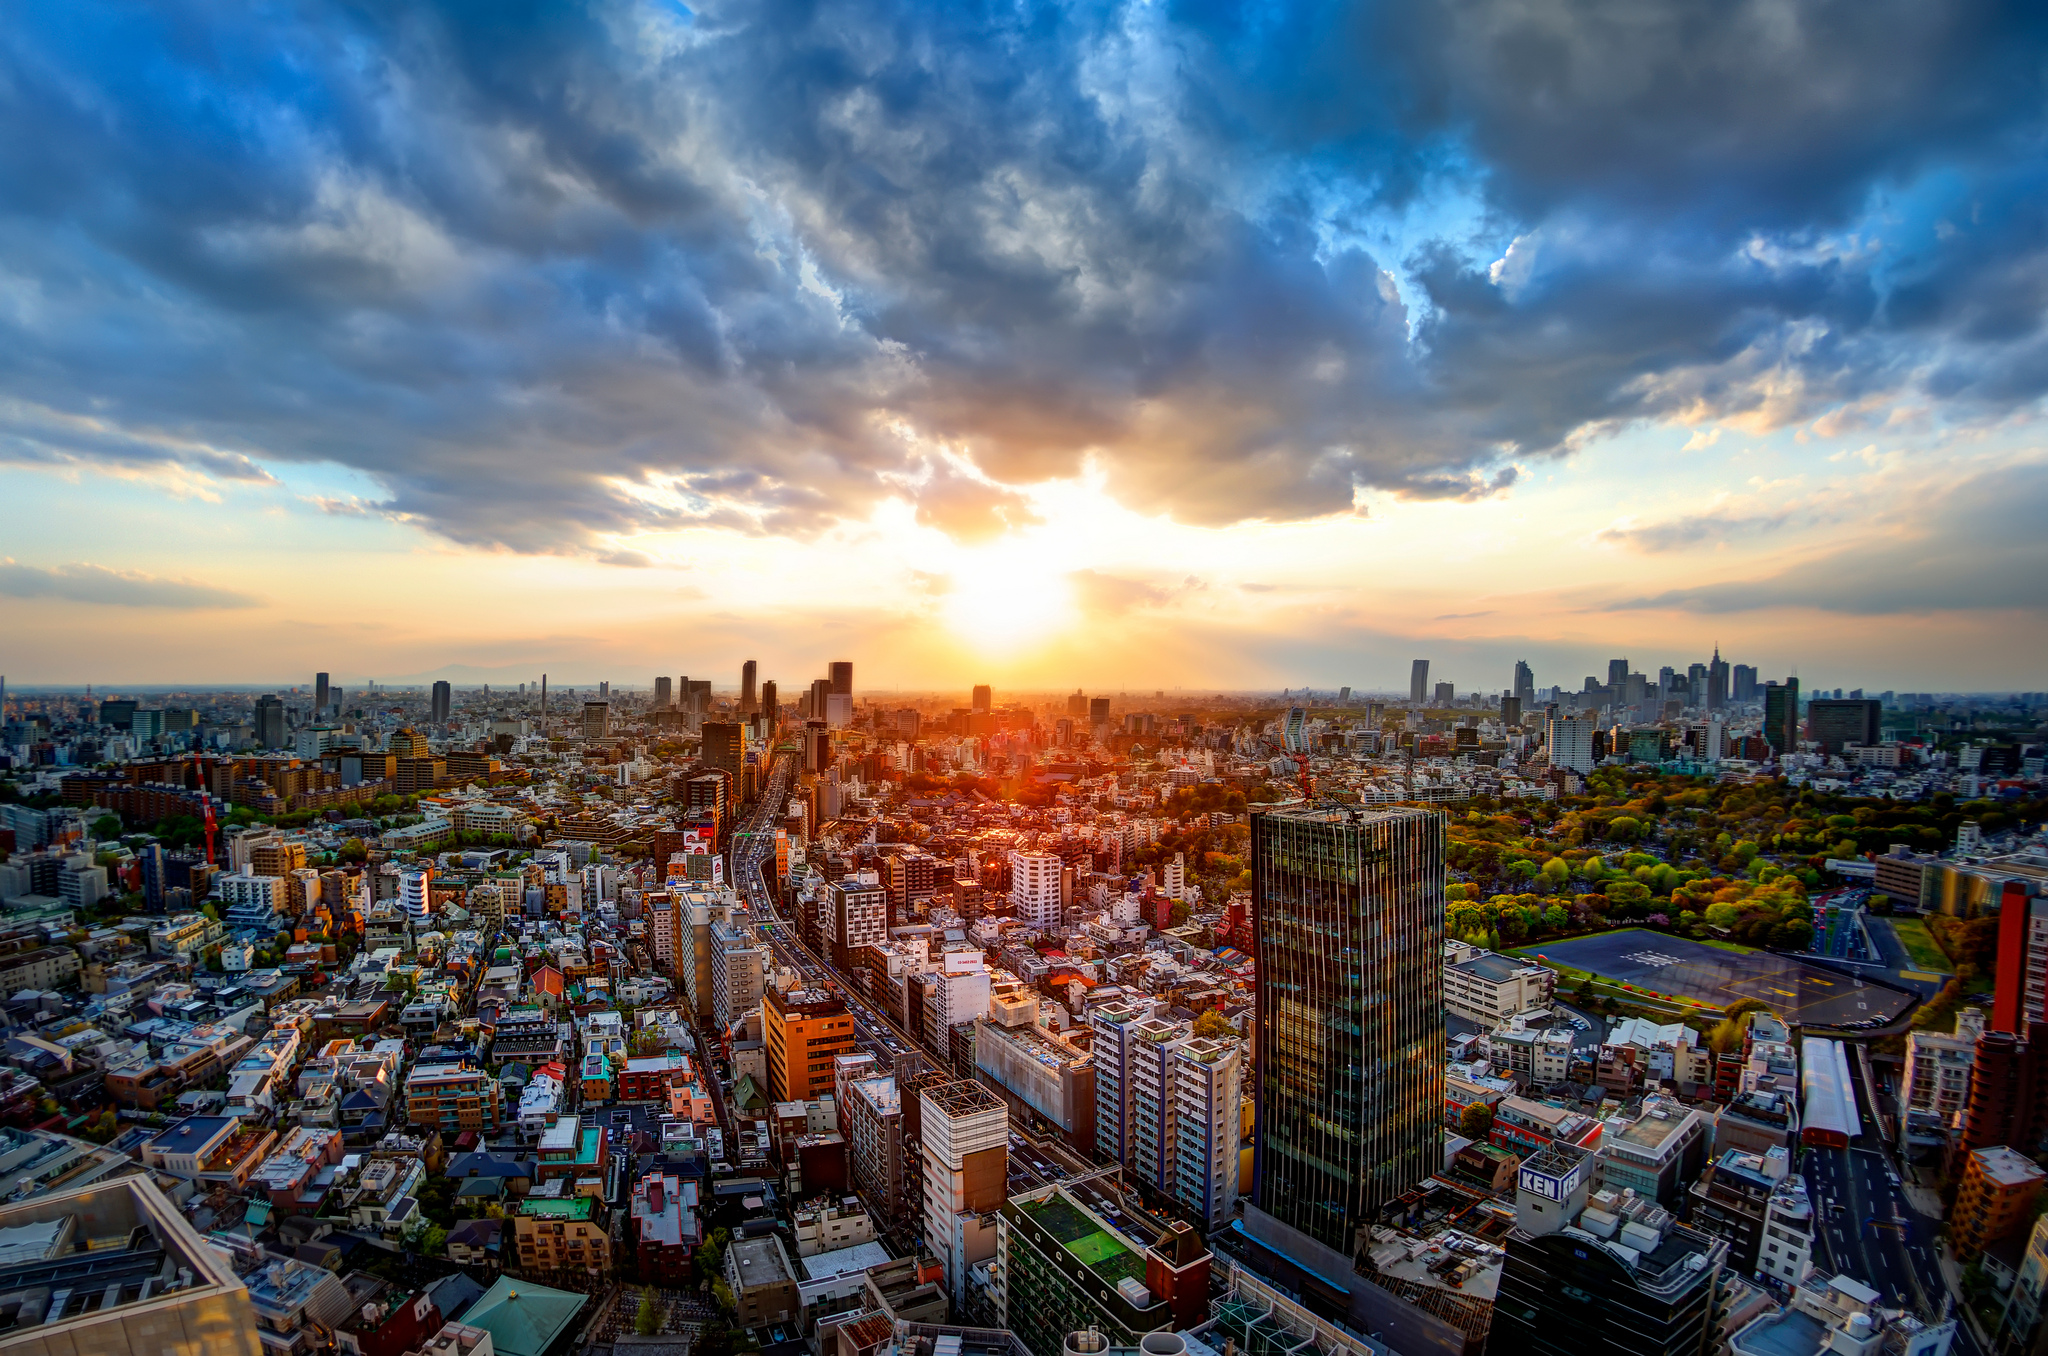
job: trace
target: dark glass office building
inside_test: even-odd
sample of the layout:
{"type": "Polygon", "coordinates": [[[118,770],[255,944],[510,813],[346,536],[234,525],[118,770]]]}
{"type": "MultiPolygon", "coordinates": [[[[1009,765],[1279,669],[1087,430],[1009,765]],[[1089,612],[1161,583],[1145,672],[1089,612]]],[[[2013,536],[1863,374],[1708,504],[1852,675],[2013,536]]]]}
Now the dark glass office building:
{"type": "Polygon", "coordinates": [[[1259,1211],[1344,1256],[1353,1253],[1357,1228],[1442,1165],[1445,1034],[1442,977],[1445,859],[1444,822],[1431,810],[1314,806],[1254,814],[1251,834],[1258,984],[1256,1043],[1259,1086],[1254,1199],[1259,1211]]]}
{"type": "Polygon", "coordinates": [[[1788,678],[1782,683],[1767,683],[1764,689],[1765,715],[1762,733],[1774,755],[1797,752],[1800,724],[1799,682],[1797,678],[1788,678]]]}

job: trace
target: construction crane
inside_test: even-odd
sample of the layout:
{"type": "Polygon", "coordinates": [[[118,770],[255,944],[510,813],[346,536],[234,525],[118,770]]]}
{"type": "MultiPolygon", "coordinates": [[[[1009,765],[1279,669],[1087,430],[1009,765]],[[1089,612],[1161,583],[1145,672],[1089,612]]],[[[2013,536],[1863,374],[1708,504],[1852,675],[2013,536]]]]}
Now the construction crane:
{"type": "Polygon", "coordinates": [[[1296,766],[1300,789],[1304,800],[1312,802],[1315,797],[1313,780],[1309,772],[1310,756],[1304,751],[1290,751],[1270,740],[1264,741],[1266,745],[1280,756],[1294,762],[1296,766]]]}

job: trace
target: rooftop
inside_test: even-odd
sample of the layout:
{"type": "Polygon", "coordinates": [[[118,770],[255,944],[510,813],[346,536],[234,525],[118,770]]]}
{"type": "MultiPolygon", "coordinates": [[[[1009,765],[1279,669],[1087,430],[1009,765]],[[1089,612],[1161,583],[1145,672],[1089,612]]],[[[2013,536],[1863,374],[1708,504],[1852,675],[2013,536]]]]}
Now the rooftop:
{"type": "Polygon", "coordinates": [[[1978,1171],[1991,1182],[2002,1187],[2017,1187],[2038,1182],[2048,1175],[2032,1161],[2009,1147],[1995,1146],[1973,1151],[1972,1156],[1978,1171]]]}
{"type": "Polygon", "coordinates": [[[1145,1272],[1144,1258],[1093,1214],[1056,1189],[1038,1201],[1022,1200],[1015,1203],[1070,1254],[1113,1285],[1126,1278],[1143,1280],[1145,1272]]]}

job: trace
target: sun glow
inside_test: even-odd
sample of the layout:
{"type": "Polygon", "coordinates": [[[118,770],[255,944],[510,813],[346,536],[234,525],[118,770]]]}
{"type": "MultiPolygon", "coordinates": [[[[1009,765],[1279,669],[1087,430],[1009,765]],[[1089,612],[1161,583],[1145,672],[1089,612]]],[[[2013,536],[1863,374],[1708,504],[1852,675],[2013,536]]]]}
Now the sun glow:
{"type": "Polygon", "coordinates": [[[949,629],[983,653],[1010,653],[1045,640],[1074,620],[1073,593],[1063,571],[1047,570],[1039,552],[994,548],[962,555],[948,570],[951,586],[943,609],[949,629]]]}

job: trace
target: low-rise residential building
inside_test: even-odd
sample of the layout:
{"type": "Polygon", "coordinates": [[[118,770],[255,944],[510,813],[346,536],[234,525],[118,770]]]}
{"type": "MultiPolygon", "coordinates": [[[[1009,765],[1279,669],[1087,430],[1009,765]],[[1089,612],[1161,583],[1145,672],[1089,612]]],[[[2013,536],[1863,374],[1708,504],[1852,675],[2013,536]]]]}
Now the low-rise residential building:
{"type": "Polygon", "coordinates": [[[778,1236],[770,1234],[759,1237],[734,1239],[726,1250],[723,1262],[726,1283],[734,1301],[735,1319],[739,1326],[750,1330],[792,1321],[801,1311],[797,1273],[778,1236]]]}
{"type": "Polygon", "coordinates": [[[405,1084],[407,1122],[417,1128],[438,1130],[447,1135],[468,1131],[487,1133],[497,1130],[504,1121],[502,1086],[496,1078],[483,1069],[461,1064],[420,1064],[413,1069],[405,1084]]]}
{"type": "Polygon", "coordinates": [[[505,1258],[507,1266],[529,1276],[544,1276],[560,1272],[582,1272],[594,1278],[608,1275],[611,1267],[610,1235],[603,1205],[591,1196],[577,1195],[546,1198],[528,1196],[510,1221],[514,1242],[505,1258]]]}
{"type": "Polygon", "coordinates": [[[654,1172],[636,1183],[630,1209],[639,1275],[643,1282],[666,1286],[684,1286],[694,1279],[692,1256],[701,1239],[697,1210],[699,1186],[696,1180],[654,1172]]]}

